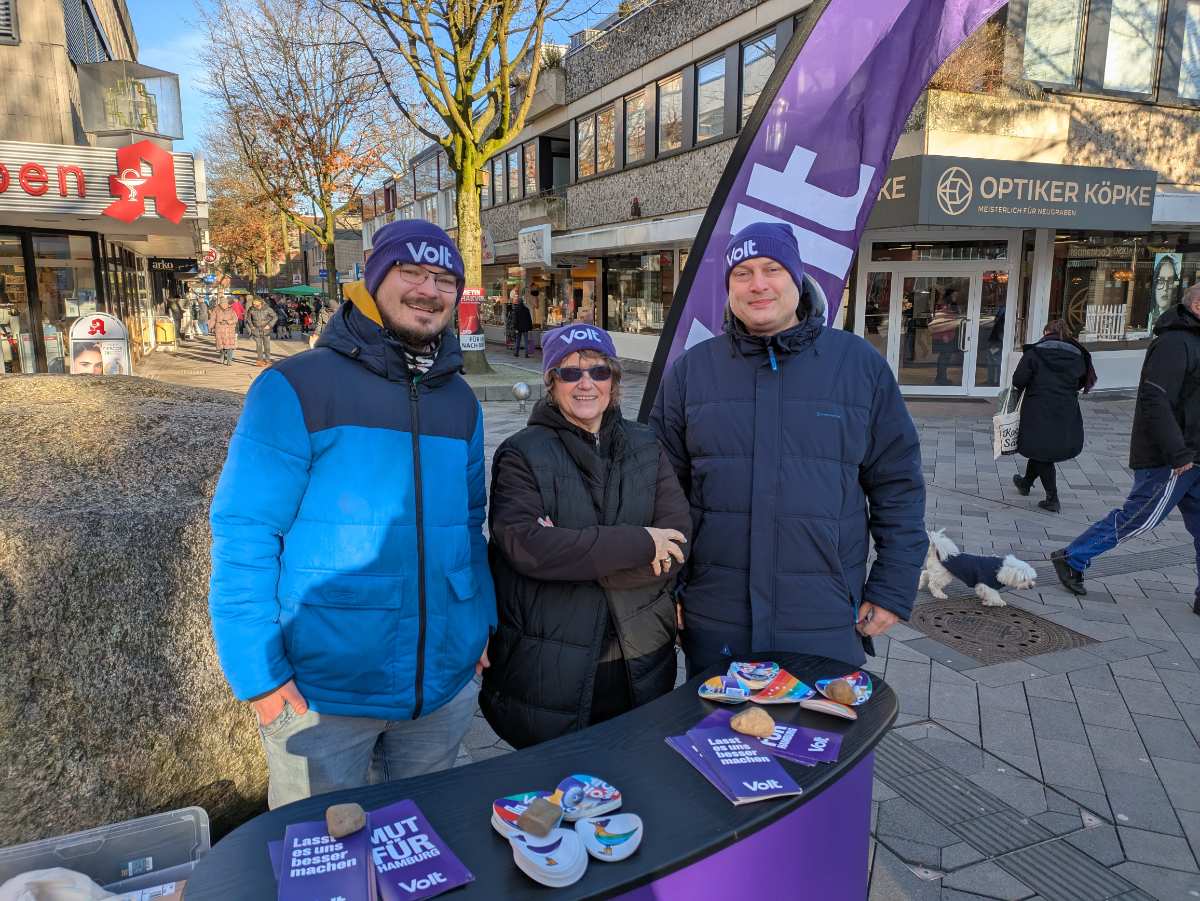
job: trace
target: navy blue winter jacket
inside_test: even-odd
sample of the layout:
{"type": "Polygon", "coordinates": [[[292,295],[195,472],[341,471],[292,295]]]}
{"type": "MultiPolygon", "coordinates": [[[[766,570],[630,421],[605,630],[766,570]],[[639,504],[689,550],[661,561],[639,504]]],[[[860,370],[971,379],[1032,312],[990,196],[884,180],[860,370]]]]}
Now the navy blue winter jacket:
{"type": "Polygon", "coordinates": [[[925,492],[917,433],[886,361],[862,337],[825,327],[819,313],[771,338],[749,336],[735,319],[727,332],[691,348],[670,368],[659,391],[651,419],[691,503],[693,518],[692,552],[680,579],[685,622],[684,648],[692,667],[703,667],[730,655],[744,659],[753,652],[774,650],[814,653],[856,665],[865,661],[864,644],[856,632],[857,605],[864,599],[908,619],[927,547],[924,523],[925,492]],[[868,534],[874,540],[877,557],[867,577],[868,534]]]}
{"type": "Polygon", "coordinates": [[[371,319],[378,314],[369,295],[350,289],[351,298],[330,320],[316,348],[279,362],[253,382],[212,504],[213,556],[210,608],[220,662],[236,697],[245,701],[266,694],[292,678],[312,708],[322,713],[400,720],[435,711],[465,687],[496,621],[495,597],[482,528],[485,510],[483,425],[480,405],[459,373],[461,353],[452,332],[445,333],[438,356],[427,374],[411,377],[400,344],[371,319]]]}

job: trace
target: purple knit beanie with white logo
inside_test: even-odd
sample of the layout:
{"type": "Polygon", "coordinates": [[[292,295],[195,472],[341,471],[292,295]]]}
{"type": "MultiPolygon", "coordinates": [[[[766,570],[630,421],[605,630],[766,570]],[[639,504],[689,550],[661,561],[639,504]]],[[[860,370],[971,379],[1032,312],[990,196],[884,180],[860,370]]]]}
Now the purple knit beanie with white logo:
{"type": "Polygon", "coordinates": [[[584,351],[594,351],[611,358],[616,358],[617,354],[613,340],[607,331],[592,324],[578,323],[572,323],[547,331],[543,336],[541,342],[543,353],[543,373],[547,372],[556,367],[564,358],[573,353],[584,351]]]}
{"type": "Polygon", "coordinates": [[[372,251],[366,263],[364,281],[368,292],[374,297],[377,289],[392,267],[400,263],[438,266],[454,274],[458,282],[458,297],[461,297],[465,281],[465,267],[461,256],[451,237],[439,227],[425,220],[413,219],[394,222],[384,226],[375,233],[372,243],[372,251]]]}
{"type": "Polygon", "coordinates": [[[730,274],[734,267],[747,260],[762,257],[773,259],[788,270],[798,290],[803,292],[804,280],[804,268],[795,236],[790,226],[781,223],[760,222],[750,224],[731,237],[725,252],[725,286],[728,291],[730,274]]]}

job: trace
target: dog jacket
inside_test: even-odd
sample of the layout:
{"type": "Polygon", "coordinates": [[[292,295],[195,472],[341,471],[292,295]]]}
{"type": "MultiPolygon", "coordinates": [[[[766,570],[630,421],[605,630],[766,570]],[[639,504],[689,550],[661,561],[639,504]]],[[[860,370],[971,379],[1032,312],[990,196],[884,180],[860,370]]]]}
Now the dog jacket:
{"type": "Polygon", "coordinates": [[[970,586],[974,586],[981,583],[998,590],[1007,587],[997,580],[997,574],[1005,562],[1001,557],[960,554],[942,561],[942,565],[957,579],[970,586]]]}

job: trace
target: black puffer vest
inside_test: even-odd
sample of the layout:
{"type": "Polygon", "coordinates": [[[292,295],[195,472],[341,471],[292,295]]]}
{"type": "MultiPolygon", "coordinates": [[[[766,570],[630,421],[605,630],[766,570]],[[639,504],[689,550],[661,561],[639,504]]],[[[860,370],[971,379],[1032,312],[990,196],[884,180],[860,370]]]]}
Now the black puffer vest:
{"type": "MultiPolygon", "coordinates": [[[[594,679],[610,617],[626,664],[634,707],[672,690],[676,673],[674,603],[667,586],[629,590],[607,589],[596,581],[542,581],[517,573],[493,540],[488,551],[496,588],[499,623],[489,645],[490,668],[485,670],[479,705],[494,731],[518,749],[583,728],[590,722],[594,679]]],[[[537,478],[543,508],[556,526],[579,529],[601,525],[650,525],[653,521],[660,447],[651,428],[616,416],[605,427],[609,454],[601,462],[602,479],[591,486],[554,428],[534,424],[506,440],[502,449],[517,450],[537,478]]]]}

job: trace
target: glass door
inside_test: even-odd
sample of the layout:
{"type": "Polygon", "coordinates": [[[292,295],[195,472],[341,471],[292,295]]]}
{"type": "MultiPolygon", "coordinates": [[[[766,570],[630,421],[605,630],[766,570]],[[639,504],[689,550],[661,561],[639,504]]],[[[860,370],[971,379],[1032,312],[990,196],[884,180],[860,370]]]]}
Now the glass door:
{"type": "Polygon", "coordinates": [[[919,388],[922,394],[958,394],[969,388],[972,362],[969,358],[971,343],[969,329],[973,279],[970,275],[920,274],[913,273],[896,280],[892,305],[893,328],[900,334],[896,369],[901,387],[919,388]]]}
{"type": "Polygon", "coordinates": [[[975,359],[975,368],[972,388],[1000,388],[1007,323],[1006,313],[1009,275],[1007,271],[985,271],[979,277],[979,289],[976,293],[978,300],[972,305],[971,316],[974,335],[973,348],[975,359]]]}
{"type": "Polygon", "coordinates": [[[35,355],[33,327],[30,312],[26,274],[21,237],[15,234],[0,234],[0,373],[8,374],[37,372],[37,365],[35,355]]]}

